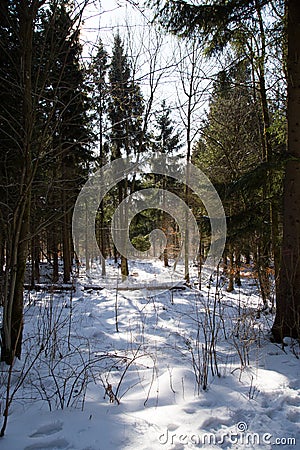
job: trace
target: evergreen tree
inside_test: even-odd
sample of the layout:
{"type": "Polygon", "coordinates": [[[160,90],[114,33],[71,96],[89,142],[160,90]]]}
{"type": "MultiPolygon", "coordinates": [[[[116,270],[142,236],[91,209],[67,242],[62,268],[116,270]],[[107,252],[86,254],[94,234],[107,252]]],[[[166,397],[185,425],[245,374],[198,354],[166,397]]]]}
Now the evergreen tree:
{"type": "Polygon", "coordinates": [[[9,1],[3,1],[0,5],[0,100],[0,150],[1,154],[0,173],[0,194],[2,200],[0,206],[0,271],[1,281],[0,286],[2,299],[4,294],[3,290],[4,286],[4,273],[5,255],[10,237],[11,223],[9,217],[10,207],[12,211],[17,201],[19,187],[18,184],[21,176],[20,157],[20,140],[19,131],[21,127],[21,113],[20,109],[21,99],[21,91],[19,84],[20,63],[18,59],[20,50],[17,35],[17,16],[15,8],[9,5],[9,1]],[[10,180],[17,180],[13,185],[10,180]]]}
{"type": "Polygon", "coordinates": [[[32,64],[33,58],[33,32],[38,10],[45,2],[33,0],[30,5],[26,2],[1,2],[1,21],[0,30],[1,36],[0,68],[1,82],[3,87],[0,119],[3,124],[1,128],[2,147],[1,170],[0,168],[2,198],[1,207],[1,220],[2,246],[5,240],[5,270],[3,276],[3,326],[1,340],[1,359],[11,366],[15,357],[20,358],[23,326],[23,289],[28,248],[32,183],[37,165],[37,160],[34,156],[38,153],[37,148],[41,151],[41,141],[36,124],[36,112],[35,108],[38,96],[34,89],[32,64]]]}
{"type": "Polygon", "coordinates": [[[224,50],[227,44],[234,39],[237,32],[239,32],[241,23],[251,20],[257,14],[257,10],[272,2],[269,0],[212,0],[208,2],[205,1],[195,4],[181,0],[170,0],[166,2],[159,0],[148,0],[147,3],[155,9],[156,17],[164,28],[177,35],[188,38],[196,35],[207,43],[207,52],[212,54],[224,50]]]}
{"type": "MultiPolygon", "coordinates": [[[[3,293],[4,313],[1,346],[1,359],[12,365],[14,357],[20,357],[21,353],[23,318],[23,293],[28,247],[31,241],[31,257],[35,262],[34,270],[38,267],[40,249],[39,236],[41,229],[47,227],[50,236],[55,223],[63,232],[65,280],[69,278],[71,246],[71,214],[77,191],[87,175],[87,162],[90,156],[88,145],[89,138],[83,75],[79,61],[80,50],[78,24],[74,25],[68,12],[69,2],[51,2],[49,7],[41,0],[33,0],[29,2],[9,2],[1,4],[2,21],[0,27],[2,50],[0,60],[1,82],[7,97],[1,105],[1,143],[4,157],[0,170],[2,192],[5,200],[1,205],[1,234],[3,263],[5,257],[5,270],[3,276],[3,293]],[[51,213],[46,213],[46,209],[52,209],[49,201],[51,197],[55,200],[51,213]]],[[[60,239],[57,231],[56,250],[60,239]]],[[[35,272],[33,280],[39,275],[35,272]]]]}
{"type": "MultiPolygon", "coordinates": [[[[109,88],[106,78],[109,66],[108,61],[108,54],[103,45],[101,38],[98,43],[97,52],[91,63],[90,69],[92,100],[92,107],[94,111],[94,126],[98,141],[99,153],[96,159],[97,163],[100,167],[104,166],[108,159],[108,146],[105,140],[108,100],[108,94],[109,88]]],[[[101,260],[102,264],[102,276],[105,276],[106,272],[105,264],[106,246],[106,242],[107,238],[104,227],[105,223],[105,207],[104,202],[102,199],[99,209],[97,220],[98,239],[100,246],[102,256],[101,260]]]]}
{"type": "Polygon", "coordinates": [[[105,128],[108,103],[108,94],[109,89],[106,77],[107,75],[109,66],[108,61],[109,57],[108,53],[105,49],[103,43],[100,38],[97,47],[97,53],[92,59],[89,70],[91,79],[91,105],[94,113],[93,117],[94,121],[94,126],[98,140],[99,149],[98,164],[101,168],[107,161],[107,148],[105,148],[105,142],[104,137],[106,130],[106,126],[105,128]]]}
{"type": "Polygon", "coordinates": [[[171,108],[166,105],[166,101],[164,99],[161,104],[161,108],[157,115],[155,129],[156,127],[157,133],[154,138],[154,150],[160,153],[169,155],[176,152],[181,147],[180,142],[180,133],[175,131],[175,128],[171,116],[171,108]]]}
{"type": "MultiPolygon", "coordinates": [[[[267,180],[266,174],[267,168],[263,160],[260,141],[260,106],[253,96],[251,84],[249,67],[243,64],[237,66],[230,76],[225,72],[220,73],[214,85],[208,116],[202,131],[202,137],[194,152],[193,159],[195,164],[200,166],[219,190],[225,208],[228,221],[227,250],[232,264],[234,251],[238,261],[241,251],[244,255],[251,247],[259,276],[263,301],[266,306],[270,290],[268,279],[269,268],[268,263],[270,235],[270,226],[268,222],[268,201],[263,197],[267,180]],[[257,179],[256,174],[260,167],[260,174],[265,169],[265,176],[257,179]]],[[[230,274],[228,291],[233,289],[233,267],[229,267],[230,274]]]]}
{"type": "MultiPolygon", "coordinates": [[[[109,72],[109,80],[110,94],[108,108],[108,115],[110,120],[111,126],[110,140],[113,160],[125,156],[129,157],[132,154],[136,154],[142,151],[143,144],[142,116],[144,108],[140,87],[135,82],[132,78],[129,64],[120,35],[118,33],[114,39],[114,44],[109,72]]],[[[118,183],[118,200],[120,204],[126,196],[128,191],[128,178],[118,183]]],[[[125,279],[128,275],[128,263],[125,257],[121,254],[121,268],[122,278],[125,279]]],[[[121,229],[126,228],[126,217],[124,224],[120,224],[121,229]]]]}
{"type": "Polygon", "coordinates": [[[112,158],[118,158],[122,156],[128,156],[133,153],[137,153],[142,150],[142,140],[143,136],[142,129],[142,116],[144,109],[142,94],[139,86],[132,78],[131,72],[127,56],[124,51],[124,47],[120,36],[118,33],[115,37],[112,58],[109,71],[110,93],[109,108],[108,106],[109,117],[112,127],[110,138],[113,147],[112,154],[112,158]]]}
{"type": "Polygon", "coordinates": [[[299,57],[300,51],[300,3],[296,0],[290,0],[286,2],[287,14],[287,29],[288,41],[287,64],[288,98],[288,140],[287,153],[288,159],[285,170],[284,191],[284,198],[283,239],[281,257],[281,267],[276,299],[276,315],[272,330],[274,338],[277,342],[282,342],[284,337],[300,338],[300,219],[300,205],[299,201],[300,195],[300,128],[299,124],[300,110],[300,61],[299,57]]]}
{"type": "MultiPolygon", "coordinates": [[[[279,342],[285,336],[300,337],[300,290],[299,286],[300,272],[299,256],[300,252],[300,231],[298,226],[300,213],[296,199],[300,194],[300,187],[295,185],[295,172],[298,168],[296,161],[299,156],[298,141],[295,137],[299,126],[298,122],[299,112],[299,92],[296,87],[299,76],[299,58],[293,59],[299,52],[299,37],[297,33],[299,29],[300,6],[298,0],[278,0],[277,5],[286,7],[288,51],[286,55],[286,63],[288,90],[288,156],[293,154],[294,160],[286,165],[284,191],[284,219],[281,267],[279,273],[279,281],[276,285],[277,313],[272,331],[275,339],[279,342]]],[[[225,2],[220,0],[206,4],[195,5],[178,0],[163,2],[159,0],[155,0],[147,2],[155,7],[160,20],[165,27],[179,35],[188,36],[201,35],[207,43],[207,52],[211,54],[224,49],[228,43],[235,40],[241,24],[256,19],[261,35],[261,44],[262,54],[258,63],[260,67],[259,80],[261,102],[264,124],[264,145],[266,161],[271,163],[273,157],[270,136],[270,118],[267,101],[264,70],[266,51],[266,36],[263,26],[263,8],[270,4],[271,0],[258,1],[254,0],[229,0],[225,2]]],[[[271,201],[270,206],[271,210],[270,219],[272,225],[273,249],[276,267],[278,259],[276,242],[278,237],[276,229],[278,220],[274,211],[274,206],[271,201]]]]}
{"type": "Polygon", "coordinates": [[[71,14],[67,0],[58,5],[54,1],[50,6],[43,23],[47,51],[45,53],[51,62],[51,69],[46,83],[47,97],[47,111],[49,119],[51,132],[51,146],[49,162],[49,175],[53,183],[53,191],[49,196],[52,206],[58,213],[55,226],[57,235],[53,235],[53,223],[49,232],[53,255],[55,256],[54,279],[57,279],[57,257],[60,229],[61,231],[64,268],[64,282],[70,281],[70,277],[72,261],[72,250],[71,227],[72,210],[81,186],[87,178],[89,167],[89,163],[92,159],[90,145],[91,137],[89,119],[87,112],[89,106],[83,68],[80,62],[81,48],[79,41],[79,29],[71,14]]]}
{"type": "MultiPolygon", "coordinates": [[[[180,133],[175,131],[174,122],[171,117],[171,108],[167,106],[166,101],[162,100],[161,107],[157,114],[156,122],[155,126],[156,132],[154,136],[154,142],[153,147],[156,152],[170,156],[171,155],[176,153],[181,148],[180,137],[180,133]]],[[[169,215],[165,211],[160,211],[158,221],[158,227],[162,228],[167,237],[167,246],[164,250],[163,254],[164,266],[169,267],[169,262],[168,247],[171,243],[171,237],[174,237],[176,225],[175,226],[174,221],[170,221],[169,215]]],[[[173,180],[168,179],[166,175],[162,177],[156,176],[154,180],[156,188],[157,186],[164,190],[173,191],[176,184],[173,180]]]]}

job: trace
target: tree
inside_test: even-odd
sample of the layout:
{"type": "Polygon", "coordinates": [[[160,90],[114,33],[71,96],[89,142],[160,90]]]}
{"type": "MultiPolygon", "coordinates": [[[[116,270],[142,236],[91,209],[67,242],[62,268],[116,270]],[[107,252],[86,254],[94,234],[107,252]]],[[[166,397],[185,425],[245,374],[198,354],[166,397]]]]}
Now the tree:
{"type": "MultiPolygon", "coordinates": [[[[82,73],[79,68],[78,26],[72,34],[71,26],[80,22],[80,13],[74,22],[67,20],[68,13],[65,7],[68,2],[50,2],[49,8],[45,0],[26,1],[1,3],[1,53],[3,57],[0,61],[1,80],[6,91],[6,100],[1,105],[0,120],[6,125],[1,131],[4,158],[0,168],[2,201],[1,206],[1,219],[2,249],[4,248],[5,267],[3,275],[3,300],[4,308],[1,347],[1,359],[11,366],[15,357],[20,358],[23,326],[23,294],[26,264],[29,251],[29,243],[32,243],[31,256],[38,260],[39,246],[39,233],[53,222],[53,215],[57,222],[64,218],[64,255],[71,255],[70,216],[72,208],[71,195],[67,200],[66,187],[75,195],[86,172],[86,163],[89,153],[87,146],[87,130],[82,73]],[[48,225],[34,221],[35,211],[38,207],[45,208],[53,182],[65,188],[60,191],[62,210],[57,218],[57,209],[50,218],[45,216],[48,225]],[[56,19],[65,26],[65,35],[61,34],[62,27],[58,30],[52,30],[56,19]],[[55,173],[55,180],[48,176],[55,173]],[[12,99],[7,96],[10,91],[12,99]]],[[[69,278],[70,260],[65,259],[65,279],[69,278]]],[[[45,214],[42,208],[40,218],[45,214]]]]}
{"type": "Polygon", "coordinates": [[[1,172],[7,185],[4,217],[8,219],[5,241],[6,253],[3,300],[4,305],[3,326],[1,344],[1,360],[12,366],[15,357],[20,358],[23,326],[23,288],[28,248],[32,182],[37,165],[33,158],[33,153],[39,145],[35,128],[36,113],[34,109],[35,99],[33,92],[32,62],[33,58],[33,35],[34,25],[39,8],[43,6],[44,1],[38,0],[33,0],[29,2],[23,2],[19,1],[14,4],[10,2],[2,3],[1,14],[3,18],[1,34],[6,36],[0,43],[5,56],[2,60],[1,75],[6,87],[15,86],[8,92],[16,92],[12,104],[12,109],[7,102],[1,112],[1,120],[5,122],[6,131],[5,156],[1,172]],[[16,154],[11,153],[10,142],[14,143],[12,148],[16,149],[16,154]],[[13,54],[9,54],[11,45],[14,49],[13,54]],[[9,36],[14,38],[9,44],[9,36]],[[17,114],[12,113],[15,107],[17,114]]]}
{"type": "MultiPolygon", "coordinates": [[[[263,302],[267,307],[270,290],[264,277],[270,272],[263,270],[261,260],[265,261],[266,253],[263,228],[266,228],[265,213],[268,208],[268,203],[265,199],[263,193],[266,182],[266,177],[260,177],[258,181],[253,174],[263,163],[258,123],[260,123],[260,107],[253,94],[250,75],[251,71],[248,64],[244,62],[234,67],[230,74],[226,72],[220,72],[215,82],[209,105],[209,111],[201,132],[201,138],[193,153],[193,161],[207,174],[218,190],[224,205],[228,222],[227,245],[224,259],[228,254],[230,262],[228,291],[234,290],[234,252],[238,263],[240,253],[244,254],[251,249],[259,277],[263,302]]],[[[269,226],[267,235],[270,236],[269,226]]]]}
{"type": "MultiPolygon", "coordinates": [[[[288,160],[285,170],[284,197],[284,215],[283,240],[281,252],[281,264],[276,296],[277,302],[277,311],[272,331],[276,341],[281,341],[284,336],[300,337],[299,319],[300,297],[299,281],[300,277],[300,231],[299,227],[300,217],[299,206],[296,199],[300,196],[299,176],[295,176],[299,170],[299,152],[298,143],[299,125],[298,121],[299,113],[299,61],[296,56],[299,52],[299,10],[300,6],[298,0],[285,0],[287,16],[287,34],[288,44],[287,67],[288,101],[288,160]]],[[[194,36],[196,30],[207,43],[207,54],[213,54],[224,49],[229,42],[231,42],[239,28],[240,24],[256,15],[261,14],[262,8],[271,3],[270,0],[228,0],[227,2],[219,1],[203,5],[192,5],[181,0],[171,0],[163,4],[158,0],[147,2],[155,6],[157,15],[162,24],[170,31],[182,36],[194,36]]],[[[266,151],[270,142],[266,141],[266,151]]],[[[282,5],[282,1],[277,2],[282,5]]]]}
{"type": "MultiPolygon", "coordinates": [[[[96,55],[92,58],[90,69],[92,88],[91,87],[92,95],[92,107],[94,110],[94,126],[97,130],[99,150],[99,154],[96,160],[99,166],[102,167],[107,161],[108,146],[104,140],[105,124],[107,114],[108,86],[106,78],[109,65],[108,64],[108,54],[103,45],[101,38],[98,43],[97,51],[96,55]]],[[[104,216],[105,212],[104,201],[101,201],[99,208],[99,237],[101,253],[102,276],[105,276],[106,272],[105,263],[105,252],[106,254],[105,243],[104,216]]]]}
{"type": "MultiPolygon", "coordinates": [[[[142,151],[143,137],[144,136],[142,127],[143,101],[140,88],[134,81],[131,76],[131,70],[125,53],[120,35],[118,33],[114,39],[114,44],[112,58],[109,71],[109,79],[110,95],[108,109],[108,113],[111,124],[111,129],[110,138],[112,149],[112,160],[125,156],[128,157],[132,154],[136,154],[142,151]]],[[[120,204],[127,195],[128,187],[128,179],[125,179],[118,183],[118,200],[120,204]]],[[[121,271],[123,280],[129,275],[127,258],[125,256],[121,254],[121,271]]],[[[121,230],[126,226],[126,218],[124,218],[124,223],[120,224],[121,230]]]]}
{"type": "MultiPolygon", "coordinates": [[[[68,1],[63,1],[58,4],[52,3],[43,20],[43,28],[46,50],[45,55],[51,60],[51,70],[46,80],[47,102],[45,109],[49,119],[49,127],[51,131],[51,146],[48,170],[54,186],[53,198],[53,206],[56,211],[56,231],[61,230],[64,277],[64,282],[69,282],[70,278],[72,262],[72,249],[71,226],[72,211],[78,193],[88,174],[89,164],[92,159],[90,147],[91,136],[89,118],[86,112],[89,106],[83,68],[80,62],[81,48],[79,41],[78,17],[72,17],[68,1]]],[[[52,234],[53,252],[57,258],[59,235],[52,234]]]]}
{"type": "Polygon", "coordinates": [[[284,337],[300,338],[300,205],[299,201],[300,195],[300,125],[299,121],[300,113],[300,61],[298,56],[300,52],[300,3],[296,0],[290,0],[286,3],[288,48],[287,61],[288,101],[287,106],[288,131],[287,160],[285,172],[284,191],[283,241],[282,245],[280,274],[276,302],[276,315],[272,330],[275,341],[281,342],[284,337]]]}
{"type": "MultiPolygon", "coordinates": [[[[203,96],[204,90],[202,85],[203,81],[203,71],[201,66],[202,54],[203,50],[196,38],[192,38],[190,43],[184,45],[184,52],[182,52],[182,43],[179,43],[180,55],[180,60],[179,69],[180,73],[181,89],[177,93],[179,105],[179,113],[185,131],[186,155],[186,161],[188,165],[191,160],[192,150],[192,146],[195,138],[199,132],[200,122],[198,114],[201,105],[203,107],[203,96]]],[[[189,264],[189,229],[186,225],[184,244],[184,254],[185,276],[187,283],[190,283],[189,264]]],[[[190,205],[191,191],[188,186],[189,171],[187,173],[187,182],[185,186],[185,201],[186,205],[190,205]]],[[[186,222],[187,224],[187,215],[186,222]]]]}
{"type": "MultiPolygon", "coordinates": [[[[164,99],[161,104],[161,109],[158,113],[155,126],[157,133],[154,139],[154,150],[159,153],[168,155],[175,154],[181,148],[180,133],[176,131],[171,116],[171,108],[166,106],[166,102],[164,99]]],[[[164,175],[160,183],[158,179],[155,180],[155,187],[161,186],[161,189],[171,191],[172,189],[166,175],[164,175]]],[[[165,211],[161,211],[160,218],[160,225],[164,230],[166,232],[168,228],[168,215],[165,211]]],[[[163,252],[164,266],[169,267],[168,254],[168,250],[166,246],[163,252]]]]}
{"type": "Polygon", "coordinates": [[[167,106],[166,102],[164,99],[161,103],[160,111],[158,111],[155,127],[157,131],[157,133],[154,138],[154,150],[160,153],[168,154],[168,155],[176,153],[181,147],[180,140],[180,133],[175,131],[175,128],[171,116],[171,107],[167,106]]]}

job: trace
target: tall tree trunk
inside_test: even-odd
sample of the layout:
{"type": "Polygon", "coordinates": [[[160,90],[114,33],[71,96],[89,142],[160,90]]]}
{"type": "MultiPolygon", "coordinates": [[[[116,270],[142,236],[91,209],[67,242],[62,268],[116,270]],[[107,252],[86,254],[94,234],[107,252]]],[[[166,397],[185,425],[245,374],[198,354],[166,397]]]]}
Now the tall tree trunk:
{"type": "MultiPolygon", "coordinates": [[[[270,125],[271,123],[268,102],[266,83],[266,71],[265,67],[266,55],[266,39],[260,2],[256,0],[256,8],[258,16],[261,41],[261,57],[259,61],[259,90],[261,102],[263,125],[263,138],[262,142],[263,150],[263,160],[267,162],[272,162],[273,158],[273,151],[270,132],[270,125]]],[[[278,244],[279,228],[277,210],[277,206],[272,196],[273,184],[274,184],[272,172],[268,171],[267,176],[267,184],[264,195],[268,198],[269,208],[268,214],[271,226],[271,237],[268,232],[264,237],[266,244],[271,240],[274,263],[275,275],[275,282],[277,283],[279,269],[280,249],[278,244]]]]}
{"type": "MultiPolygon", "coordinates": [[[[166,213],[164,209],[160,210],[159,223],[160,221],[158,228],[161,227],[166,237],[166,245],[163,251],[162,258],[163,256],[164,267],[169,267],[169,263],[168,244],[168,218],[166,213]]],[[[162,178],[162,188],[163,192],[162,193],[163,197],[162,201],[163,205],[163,208],[165,207],[165,192],[167,189],[167,179],[165,175],[162,178]]],[[[163,150],[164,148],[164,143],[163,145],[163,150]]]]}
{"type": "Polygon", "coordinates": [[[239,251],[237,251],[236,254],[235,260],[236,264],[235,277],[235,285],[239,287],[242,285],[241,280],[241,255],[239,251]]]}
{"type": "MultiPolygon", "coordinates": [[[[128,259],[122,254],[120,255],[121,261],[121,271],[122,281],[126,281],[126,280],[129,275],[128,259]]],[[[118,190],[119,203],[120,205],[126,196],[127,187],[127,183],[126,180],[122,180],[120,183],[119,181],[118,190]]],[[[121,233],[124,233],[124,230],[127,224],[126,219],[126,217],[121,217],[122,222],[120,225],[121,233]]]]}
{"type": "Polygon", "coordinates": [[[281,264],[276,299],[276,315],[272,330],[273,335],[276,342],[281,342],[284,337],[300,338],[300,200],[300,85],[300,0],[287,0],[288,54],[287,66],[288,80],[288,152],[289,159],[286,166],[284,188],[283,244],[282,242],[281,264]]]}
{"type": "Polygon", "coordinates": [[[102,277],[106,276],[106,265],[105,261],[106,255],[105,236],[104,223],[104,205],[103,201],[101,201],[100,206],[100,226],[99,224],[100,230],[100,239],[101,259],[101,267],[102,277]]]}
{"type": "Polygon", "coordinates": [[[227,292],[232,292],[234,289],[234,256],[232,244],[229,244],[229,251],[228,249],[229,257],[229,274],[228,283],[227,292]]]}
{"type": "Polygon", "coordinates": [[[63,223],[63,256],[64,274],[63,279],[64,283],[66,283],[70,282],[71,266],[71,251],[70,232],[69,227],[70,229],[70,213],[67,211],[64,212],[63,223]]]}
{"type": "Polygon", "coordinates": [[[63,254],[63,270],[64,274],[63,279],[64,283],[68,283],[70,281],[71,269],[71,243],[70,236],[71,220],[71,216],[68,198],[69,194],[71,190],[70,183],[71,176],[70,175],[70,171],[66,161],[63,154],[62,159],[62,197],[63,217],[62,219],[63,223],[62,232],[63,254]]]}
{"type": "Polygon", "coordinates": [[[31,239],[31,281],[30,285],[32,290],[35,286],[36,282],[39,283],[40,279],[40,246],[39,237],[38,235],[34,235],[31,239]]]}
{"type": "Polygon", "coordinates": [[[51,260],[53,265],[52,268],[52,281],[53,283],[57,283],[59,279],[59,269],[58,246],[58,226],[56,222],[54,222],[48,230],[47,228],[47,255],[50,262],[51,260]]]}
{"type": "MultiPolygon", "coordinates": [[[[268,306],[268,302],[270,295],[270,286],[268,258],[266,256],[268,253],[268,249],[264,244],[266,239],[258,240],[256,251],[254,257],[254,262],[257,270],[257,274],[259,282],[261,296],[264,306],[265,310],[268,306]]],[[[265,235],[262,233],[263,237],[265,235]]]]}
{"type": "Polygon", "coordinates": [[[5,247],[4,232],[3,235],[0,231],[0,306],[3,306],[4,302],[3,303],[4,285],[4,277],[5,271],[4,273],[5,255],[5,247]]]}
{"type": "Polygon", "coordinates": [[[20,181],[20,188],[19,199],[16,205],[12,227],[10,248],[8,258],[6,270],[6,289],[4,301],[3,327],[1,353],[1,360],[6,362],[9,365],[13,364],[14,358],[21,358],[21,348],[23,324],[23,291],[28,245],[32,172],[31,150],[34,121],[33,116],[32,85],[32,44],[34,20],[36,11],[35,7],[35,3],[30,6],[25,2],[20,2],[18,9],[19,19],[20,58],[21,62],[22,122],[22,167],[23,165],[22,177],[20,181]]]}

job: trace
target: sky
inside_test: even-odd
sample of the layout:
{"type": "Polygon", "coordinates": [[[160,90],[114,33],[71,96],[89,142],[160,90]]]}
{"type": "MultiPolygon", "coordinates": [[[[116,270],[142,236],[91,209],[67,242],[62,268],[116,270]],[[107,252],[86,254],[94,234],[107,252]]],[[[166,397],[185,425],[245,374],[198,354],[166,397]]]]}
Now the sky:
{"type": "Polygon", "coordinates": [[[128,26],[138,28],[143,26],[143,20],[147,17],[144,15],[126,1],[108,0],[95,0],[90,2],[85,11],[85,21],[82,34],[82,38],[85,43],[90,43],[90,48],[101,37],[102,40],[108,44],[112,42],[111,33],[119,30],[122,35],[122,29],[124,29],[128,26]]]}
{"type": "MultiPolygon", "coordinates": [[[[132,69],[135,73],[134,77],[141,87],[146,103],[149,99],[151,91],[149,85],[150,61],[154,56],[158,45],[159,48],[154,69],[154,82],[160,81],[155,93],[152,108],[153,112],[159,110],[163,99],[172,110],[176,129],[185,133],[185,115],[184,106],[180,111],[179,105],[183,106],[187,100],[183,93],[180,73],[184,73],[186,81],[189,77],[190,67],[181,63],[183,56],[188,53],[186,43],[181,40],[180,47],[177,37],[164,33],[158,33],[154,26],[148,23],[152,15],[150,10],[142,12],[125,0],[121,1],[113,0],[96,0],[89,4],[85,12],[85,18],[82,32],[83,50],[83,55],[86,60],[95,52],[97,43],[100,37],[106,49],[110,52],[113,44],[114,33],[119,32],[124,42],[125,51],[131,61],[132,69]]],[[[197,63],[197,67],[199,79],[203,78],[199,84],[199,91],[195,96],[199,104],[195,109],[193,121],[195,138],[204,117],[210,90],[205,88],[211,84],[211,76],[215,69],[211,67],[199,55],[197,63]]]]}

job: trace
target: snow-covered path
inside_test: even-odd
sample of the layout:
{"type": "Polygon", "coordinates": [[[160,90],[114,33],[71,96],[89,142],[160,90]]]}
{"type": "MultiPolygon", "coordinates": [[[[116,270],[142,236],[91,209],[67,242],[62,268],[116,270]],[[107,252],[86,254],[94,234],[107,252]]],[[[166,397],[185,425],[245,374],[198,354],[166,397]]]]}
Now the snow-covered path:
{"type": "MultiPolygon", "coordinates": [[[[145,449],[184,449],[188,448],[225,449],[261,448],[266,449],[281,447],[292,449],[300,448],[300,386],[299,343],[289,343],[283,348],[268,341],[267,336],[272,320],[272,315],[257,315],[258,295],[254,284],[244,281],[241,290],[228,294],[224,288],[215,296],[213,288],[205,287],[201,294],[196,290],[165,291],[153,297],[144,291],[119,291],[104,289],[100,291],[85,291],[79,284],[71,301],[70,293],[62,294],[37,293],[31,294],[26,316],[24,353],[23,360],[15,365],[13,381],[13,389],[24,370],[36,356],[35,363],[22,386],[18,389],[12,402],[6,435],[0,442],[2,450],[72,449],[77,450],[145,449]]],[[[144,267],[134,266],[139,281],[145,279],[144,267]]],[[[2,397],[0,409],[3,413],[4,401],[2,397]]]]}

